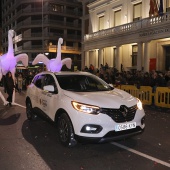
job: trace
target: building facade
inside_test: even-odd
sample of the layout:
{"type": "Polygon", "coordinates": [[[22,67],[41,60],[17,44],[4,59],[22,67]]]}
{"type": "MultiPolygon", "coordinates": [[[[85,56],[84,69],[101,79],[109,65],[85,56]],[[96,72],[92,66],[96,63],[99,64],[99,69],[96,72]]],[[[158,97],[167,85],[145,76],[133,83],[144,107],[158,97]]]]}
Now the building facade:
{"type": "Polygon", "coordinates": [[[62,53],[62,58],[66,58],[68,57],[72,58],[73,64],[81,68],[81,22],[82,8],[82,4],[76,0],[13,0],[2,0],[2,37],[3,53],[6,53],[8,49],[8,30],[12,29],[16,32],[16,36],[14,39],[14,43],[18,46],[15,50],[15,54],[28,53],[30,65],[37,54],[42,53],[46,54],[50,58],[55,58],[56,56],[58,39],[61,37],[63,38],[62,53]]]}
{"type": "Polygon", "coordinates": [[[82,29],[81,27],[82,35],[82,46],[81,51],[82,49],[81,56],[81,69],[83,70],[85,66],[85,62],[84,47],[84,35],[88,34],[90,30],[89,29],[89,24],[90,22],[89,17],[90,19],[89,15],[89,11],[88,4],[89,4],[95,1],[96,0],[77,0],[82,3],[83,12],[82,16],[81,20],[82,18],[82,29]]]}
{"type": "MultiPolygon", "coordinates": [[[[116,67],[120,72],[122,67],[126,70],[142,70],[147,71],[156,70],[163,71],[170,70],[170,38],[169,40],[170,32],[170,0],[164,0],[160,1],[148,0],[97,0],[92,2],[87,5],[89,12],[89,16],[88,33],[84,32],[83,46],[82,51],[82,64],[84,60],[84,65],[89,67],[90,64],[93,64],[96,68],[100,68],[101,64],[105,65],[105,63],[108,63],[110,67],[116,67]],[[158,2],[155,7],[157,7],[157,11],[154,7],[154,12],[152,6],[154,2],[158,2]]],[[[83,18],[85,23],[85,12],[83,12],[83,18]]],[[[83,3],[83,10],[85,10],[85,3],[83,3]]]]}

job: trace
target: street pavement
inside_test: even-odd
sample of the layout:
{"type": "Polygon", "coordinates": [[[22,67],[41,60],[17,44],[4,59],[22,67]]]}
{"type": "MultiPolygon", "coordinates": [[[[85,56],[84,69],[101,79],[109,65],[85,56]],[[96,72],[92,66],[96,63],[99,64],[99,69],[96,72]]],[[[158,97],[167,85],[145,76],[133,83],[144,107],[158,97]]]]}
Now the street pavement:
{"type": "MultiPolygon", "coordinates": [[[[58,141],[56,133],[56,128],[52,122],[42,117],[35,121],[28,121],[26,117],[25,104],[25,91],[16,94],[16,98],[15,102],[22,106],[4,106],[0,98],[0,170],[78,170],[166,170],[170,169],[170,109],[162,109],[149,106],[145,106],[146,118],[146,128],[143,134],[129,139],[103,144],[79,144],[73,148],[65,148],[58,141]]],[[[3,92],[3,88],[0,86],[0,90],[6,98],[7,94],[3,92]]]]}

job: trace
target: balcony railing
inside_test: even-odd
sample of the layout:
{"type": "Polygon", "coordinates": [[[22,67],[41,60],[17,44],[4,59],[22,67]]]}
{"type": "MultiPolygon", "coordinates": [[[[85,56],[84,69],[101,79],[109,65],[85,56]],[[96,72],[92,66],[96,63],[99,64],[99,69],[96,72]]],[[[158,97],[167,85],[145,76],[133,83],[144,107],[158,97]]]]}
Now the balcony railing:
{"type": "MultiPolygon", "coordinates": [[[[62,27],[73,27],[79,29],[81,29],[81,25],[77,23],[68,22],[53,20],[45,20],[43,21],[44,25],[48,25],[46,24],[57,26],[55,25],[60,25],[62,27]]],[[[17,28],[18,28],[22,26],[28,27],[28,25],[37,26],[41,27],[42,24],[42,20],[36,20],[32,21],[22,21],[17,24],[17,28]]]]}
{"type": "MultiPolygon", "coordinates": [[[[55,38],[61,37],[65,39],[68,39],[81,40],[81,36],[80,35],[70,34],[65,35],[63,34],[56,33],[50,32],[52,33],[44,33],[43,36],[46,37],[55,37],[53,38],[57,37],[55,38]]],[[[14,41],[17,42],[22,41],[25,37],[25,39],[29,39],[32,38],[30,39],[34,38],[32,39],[36,38],[40,38],[42,37],[42,33],[41,32],[39,33],[26,33],[22,35],[22,34],[19,35],[15,37],[14,41]]]]}
{"type": "Polygon", "coordinates": [[[158,25],[168,22],[170,22],[170,13],[167,13],[162,16],[155,17],[151,17],[147,18],[141,20],[129,23],[115,27],[114,27],[107,29],[101,30],[93,33],[87,34],[84,37],[84,41],[88,41],[94,39],[100,38],[106,36],[115,35],[119,34],[126,33],[138,30],[145,28],[147,28],[158,25]]]}
{"type": "MultiPolygon", "coordinates": [[[[67,14],[74,16],[81,16],[82,14],[78,11],[71,10],[67,9],[60,10],[56,11],[58,10],[53,10],[53,8],[51,7],[47,7],[49,8],[43,8],[43,10],[44,14],[48,12],[56,14],[65,14],[69,15],[67,14]]],[[[31,12],[33,14],[39,12],[37,13],[41,13],[42,12],[42,8],[30,8],[28,9],[23,9],[17,12],[16,15],[22,14],[26,15],[28,14],[29,16],[31,12]]]]}
{"type": "MultiPolygon", "coordinates": [[[[61,50],[70,51],[80,51],[81,49],[69,46],[61,46],[61,50]]],[[[54,50],[58,49],[57,48],[57,45],[51,45],[50,44],[49,49],[54,50]]]]}
{"type": "MultiPolygon", "coordinates": [[[[33,50],[40,51],[42,50],[42,45],[32,45],[30,46],[25,47],[23,46],[19,46],[15,52],[18,52],[24,50],[28,50],[35,51],[33,50]]],[[[75,51],[75,52],[79,51],[80,53],[81,49],[79,48],[77,48],[69,46],[61,46],[61,49],[65,51],[75,51]]],[[[57,45],[50,45],[44,48],[45,51],[51,51],[49,50],[56,51],[57,47],[57,45]]]]}

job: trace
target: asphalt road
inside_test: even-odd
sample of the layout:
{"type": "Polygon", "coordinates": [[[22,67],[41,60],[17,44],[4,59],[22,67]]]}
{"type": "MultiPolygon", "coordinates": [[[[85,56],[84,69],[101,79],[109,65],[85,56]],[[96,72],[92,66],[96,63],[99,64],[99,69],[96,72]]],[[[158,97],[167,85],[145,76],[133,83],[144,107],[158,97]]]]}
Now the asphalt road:
{"type": "MultiPolygon", "coordinates": [[[[20,94],[16,93],[16,102],[24,107],[16,106],[9,107],[4,105],[0,99],[0,170],[20,170],[24,169],[29,170],[166,170],[170,169],[170,109],[162,110],[149,107],[150,106],[145,107],[146,117],[146,128],[143,134],[129,139],[103,144],[79,144],[73,148],[64,148],[59,142],[56,135],[56,129],[53,123],[42,118],[40,118],[36,121],[29,121],[26,119],[25,108],[25,91],[20,94]]],[[[6,98],[7,95],[3,93],[6,98]]]]}

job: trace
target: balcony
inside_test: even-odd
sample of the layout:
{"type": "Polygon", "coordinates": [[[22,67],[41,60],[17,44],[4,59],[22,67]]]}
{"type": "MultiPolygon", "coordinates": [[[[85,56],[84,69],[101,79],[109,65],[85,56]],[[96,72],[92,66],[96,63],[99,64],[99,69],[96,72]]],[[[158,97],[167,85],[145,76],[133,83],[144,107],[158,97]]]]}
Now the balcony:
{"type": "MultiPolygon", "coordinates": [[[[17,54],[25,52],[35,52],[40,53],[42,50],[42,45],[33,45],[25,47],[23,46],[19,46],[17,49],[17,51],[15,51],[15,54],[17,54]]],[[[69,46],[62,46],[61,49],[62,53],[78,54],[82,53],[81,52],[81,49],[79,48],[77,48],[69,46]]],[[[56,52],[57,50],[57,45],[50,45],[45,47],[44,46],[44,51],[47,52],[56,52]]]]}
{"type": "MultiPolygon", "coordinates": [[[[76,24],[74,23],[61,21],[53,20],[44,20],[44,27],[50,25],[50,26],[54,26],[60,28],[71,28],[69,29],[73,28],[71,29],[81,30],[81,25],[77,23],[76,24]]],[[[34,21],[22,21],[18,23],[16,29],[20,29],[22,26],[22,28],[26,27],[24,28],[33,27],[41,27],[42,25],[42,20],[36,20],[34,21]]]]}
{"type": "MultiPolygon", "coordinates": [[[[80,54],[81,53],[81,49],[79,48],[77,48],[69,46],[61,46],[61,52],[64,53],[76,54],[80,54]]],[[[56,52],[57,46],[55,45],[49,45],[49,52],[56,52]]]]}
{"type": "MultiPolygon", "coordinates": [[[[69,9],[63,10],[59,10],[57,11],[50,7],[46,7],[45,9],[45,6],[43,10],[44,14],[50,13],[53,14],[57,14],[62,15],[60,14],[65,15],[69,15],[69,17],[72,16],[77,18],[77,16],[81,16],[83,14],[78,11],[70,10],[69,9]]],[[[38,13],[41,14],[42,10],[42,8],[31,8],[29,9],[23,9],[17,12],[16,15],[17,16],[22,15],[20,14],[25,15],[29,15],[27,16],[38,14],[38,13]]]]}
{"type": "Polygon", "coordinates": [[[162,16],[155,17],[151,17],[139,20],[129,23],[115,27],[114,27],[107,29],[98,31],[93,33],[87,34],[84,36],[84,40],[85,42],[90,41],[95,39],[95,40],[108,36],[112,36],[122,34],[126,34],[126,35],[130,33],[134,33],[138,31],[138,33],[144,29],[148,30],[149,29],[153,28],[154,29],[160,27],[158,26],[162,27],[163,25],[170,24],[170,13],[167,13],[162,16]]]}
{"type": "MultiPolygon", "coordinates": [[[[81,36],[80,35],[72,34],[62,34],[51,32],[49,33],[44,33],[44,38],[47,39],[52,39],[57,40],[55,39],[61,37],[65,40],[71,39],[73,41],[79,41],[81,40],[81,36]]],[[[42,34],[41,32],[39,33],[26,33],[22,35],[21,34],[15,37],[14,39],[15,43],[22,41],[37,40],[41,40],[42,38],[42,34]]]]}

